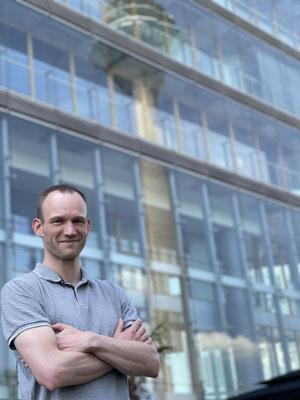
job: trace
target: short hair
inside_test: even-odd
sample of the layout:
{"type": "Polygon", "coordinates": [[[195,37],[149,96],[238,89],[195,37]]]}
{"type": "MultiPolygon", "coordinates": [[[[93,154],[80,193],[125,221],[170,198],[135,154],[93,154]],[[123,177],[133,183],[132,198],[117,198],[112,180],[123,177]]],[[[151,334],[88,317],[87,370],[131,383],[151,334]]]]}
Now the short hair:
{"type": "Polygon", "coordinates": [[[43,223],[44,221],[43,208],[43,204],[47,196],[52,192],[56,191],[73,193],[74,192],[78,193],[82,198],[87,205],[87,200],[85,194],[75,187],[71,185],[65,184],[59,184],[50,187],[45,190],[39,195],[37,205],[37,218],[39,218],[43,223]]]}

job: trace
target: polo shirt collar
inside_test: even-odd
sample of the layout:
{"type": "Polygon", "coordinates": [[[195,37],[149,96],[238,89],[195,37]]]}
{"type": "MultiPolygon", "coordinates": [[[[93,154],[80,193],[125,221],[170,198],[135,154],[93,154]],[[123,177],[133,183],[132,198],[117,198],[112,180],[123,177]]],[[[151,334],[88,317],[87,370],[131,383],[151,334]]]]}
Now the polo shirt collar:
{"type": "MultiPolygon", "coordinates": [[[[44,265],[41,263],[37,263],[35,269],[32,271],[34,272],[42,278],[49,281],[54,282],[63,282],[63,280],[58,274],[48,267],[44,265]]],[[[80,267],[81,271],[81,275],[82,277],[78,284],[82,284],[86,283],[91,280],[88,275],[87,271],[84,268],[80,267]]]]}

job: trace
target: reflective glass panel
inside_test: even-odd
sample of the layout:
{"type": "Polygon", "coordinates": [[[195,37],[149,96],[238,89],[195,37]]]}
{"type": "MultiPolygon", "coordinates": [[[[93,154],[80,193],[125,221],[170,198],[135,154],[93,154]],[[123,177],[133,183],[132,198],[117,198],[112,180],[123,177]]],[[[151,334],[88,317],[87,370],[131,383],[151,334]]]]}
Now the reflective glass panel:
{"type": "Polygon", "coordinates": [[[66,135],[57,135],[58,161],[58,168],[60,172],[59,179],[60,183],[64,183],[73,185],[83,192],[87,196],[88,212],[88,217],[91,218],[91,232],[87,240],[87,246],[96,247],[100,247],[99,224],[97,194],[95,188],[95,168],[94,153],[95,145],[92,143],[66,135]]]}
{"type": "Polygon", "coordinates": [[[230,135],[230,129],[225,109],[225,102],[221,99],[216,98],[209,106],[206,111],[207,127],[208,131],[209,151],[209,161],[214,164],[220,167],[231,170],[235,168],[233,159],[232,146],[232,139],[230,135]]]}
{"type": "Polygon", "coordinates": [[[25,32],[7,25],[0,21],[0,85],[5,87],[22,93],[28,95],[30,94],[29,79],[29,73],[27,49],[27,38],[25,32]]]}
{"type": "Polygon", "coordinates": [[[168,172],[164,167],[146,161],[142,161],[141,166],[142,183],[144,195],[144,203],[146,222],[147,237],[150,254],[152,259],[158,261],[177,264],[177,245],[173,213],[169,187],[168,172]]]}
{"type": "Polygon", "coordinates": [[[101,262],[92,259],[86,258],[81,258],[81,264],[86,270],[89,276],[93,279],[104,279],[101,262]]]}
{"type": "Polygon", "coordinates": [[[14,277],[30,271],[34,269],[37,262],[42,262],[43,258],[43,253],[42,249],[35,249],[27,247],[19,246],[15,246],[13,254],[13,275],[14,277]]]}
{"type": "Polygon", "coordinates": [[[134,255],[139,255],[141,251],[141,247],[137,211],[138,211],[136,195],[134,172],[134,158],[122,153],[106,148],[102,148],[102,166],[104,185],[105,206],[107,230],[109,238],[109,243],[112,250],[117,252],[134,255]]]}
{"type": "Polygon", "coordinates": [[[285,208],[270,202],[266,204],[266,213],[268,224],[273,257],[273,272],[276,286],[281,289],[293,288],[295,286],[293,276],[293,267],[291,249],[288,244],[288,232],[286,212],[285,208]]]}
{"type": "Polygon", "coordinates": [[[158,326],[161,324],[165,329],[162,330],[163,342],[172,348],[165,354],[164,362],[161,367],[160,373],[166,383],[166,391],[180,395],[192,393],[191,376],[189,362],[187,343],[187,338],[181,314],[173,312],[159,310],[155,310],[155,316],[158,326]]]}
{"type": "Polygon", "coordinates": [[[239,388],[246,388],[250,386],[255,386],[260,379],[260,374],[256,366],[258,361],[257,356],[257,345],[254,341],[254,330],[253,323],[249,314],[249,303],[246,292],[245,290],[231,287],[225,287],[224,292],[226,300],[225,305],[226,324],[227,324],[230,334],[233,339],[232,342],[238,382],[239,388]]]}
{"type": "Polygon", "coordinates": [[[35,93],[37,98],[69,111],[72,111],[72,94],[68,53],[54,44],[46,42],[35,37],[33,40],[35,86],[35,93]]]}
{"type": "Polygon", "coordinates": [[[260,210],[261,206],[261,200],[255,197],[241,193],[238,196],[241,224],[241,229],[243,233],[243,242],[247,266],[248,275],[253,282],[259,282],[267,285],[271,285],[271,280],[269,267],[266,254],[266,246],[262,229],[261,214],[260,210]]]}
{"type": "Polygon", "coordinates": [[[214,243],[216,251],[217,261],[222,272],[230,275],[241,276],[243,275],[243,271],[240,252],[233,207],[234,207],[232,198],[233,192],[229,189],[209,182],[208,189],[210,206],[213,228],[214,243]]]}
{"type": "Polygon", "coordinates": [[[48,128],[17,118],[11,117],[9,121],[10,153],[11,151],[10,169],[12,178],[11,181],[11,196],[12,202],[11,206],[14,219],[14,229],[18,232],[29,234],[34,234],[31,225],[32,221],[36,216],[36,210],[37,200],[40,193],[52,184],[50,173],[50,137],[53,132],[48,128]]]}
{"type": "Polygon", "coordinates": [[[207,237],[207,227],[202,204],[201,185],[202,183],[200,179],[183,173],[176,173],[177,199],[179,207],[180,219],[180,224],[186,261],[189,268],[205,270],[210,270],[211,268],[210,258],[207,237]]]}
{"type": "Polygon", "coordinates": [[[87,58],[83,58],[83,56],[75,56],[74,63],[75,61],[76,86],[77,112],[81,115],[85,117],[91,118],[105,124],[110,125],[111,123],[110,95],[109,95],[107,78],[106,73],[101,64],[97,64],[97,62],[90,62],[93,60],[87,58]]]}

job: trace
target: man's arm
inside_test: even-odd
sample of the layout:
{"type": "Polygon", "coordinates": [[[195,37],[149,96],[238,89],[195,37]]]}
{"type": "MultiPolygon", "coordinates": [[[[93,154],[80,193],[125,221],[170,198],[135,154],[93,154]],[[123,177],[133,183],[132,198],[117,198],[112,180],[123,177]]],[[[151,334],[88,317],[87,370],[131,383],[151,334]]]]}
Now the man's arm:
{"type": "Polygon", "coordinates": [[[56,325],[62,332],[57,335],[57,344],[59,349],[66,352],[75,351],[93,354],[103,361],[106,362],[125,374],[140,376],[148,376],[154,378],[158,376],[160,363],[157,351],[143,325],[141,320],[135,321],[130,328],[123,331],[123,321],[120,319],[113,337],[109,337],[90,332],[84,332],[80,335],[66,334],[62,335],[65,328],[63,324],[56,325]]]}
{"type": "MultiPolygon", "coordinates": [[[[49,327],[45,326],[25,330],[15,338],[14,343],[17,349],[24,361],[30,369],[38,383],[50,390],[65,386],[76,385],[89,382],[102,376],[108,372],[114,367],[94,356],[93,354],[76,352],[66,352],[60,351],[57,347],[56,336],[53,330],[49,327]]],[[[76,336],[82,333],[71,327],[70,332],[76,336]]]]}

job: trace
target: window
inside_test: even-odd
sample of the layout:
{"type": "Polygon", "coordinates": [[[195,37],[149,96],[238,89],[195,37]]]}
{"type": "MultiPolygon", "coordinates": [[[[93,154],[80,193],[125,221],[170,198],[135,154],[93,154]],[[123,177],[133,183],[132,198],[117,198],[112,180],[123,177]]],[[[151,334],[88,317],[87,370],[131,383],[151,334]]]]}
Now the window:
{"type": "Polygon", "coordinates": [[[5,87],[22,93],[28,95],[30,94],[29,79],[29,72],[27,50],[27,38],[25,33],[17,29],[0,22],[0,85],[5,87]]]}
{"type": "Polygon", "coordinates": [[[69,61],[67,52],[60,48],[37,38],[33,38],[34,65],[35,85],[35,94],[38,99],[52,104],[69,111],[73,111],[72,98],[72,93],[69,61]]]}

